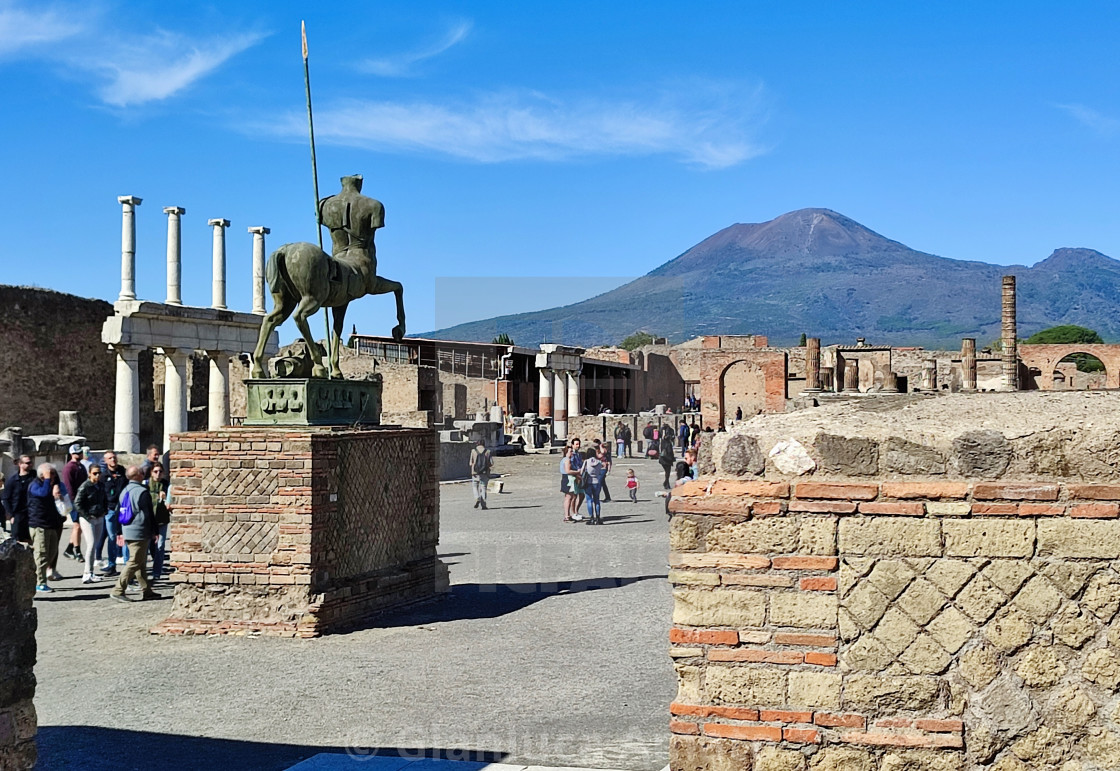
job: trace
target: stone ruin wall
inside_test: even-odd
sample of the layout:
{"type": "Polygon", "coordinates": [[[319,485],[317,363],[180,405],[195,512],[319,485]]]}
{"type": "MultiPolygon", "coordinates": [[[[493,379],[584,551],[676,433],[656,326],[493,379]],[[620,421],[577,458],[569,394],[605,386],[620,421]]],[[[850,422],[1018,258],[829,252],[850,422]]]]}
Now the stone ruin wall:
{"type": "Polygon", "coordinates": [[[59,410],[76,410],[81,414],[83,431],[91,447],[108,447],[113,437],[115,370],[114,360],[100,340],[102,323],[113,310],[109,303],[32,287],[0,286],[0,307],[4,307],[4,323],[0,324],[0,422],[5,426],[21,426],[24,435],[57,433],[59,410]]]}
{"type": "Polygon", "coordinates": [[[36,612],[33,608],[34,570],[31,550],[12,540],[0,542],[0,651],[0,769],[29,769],[34,767],[37,757],[36,743],[37,719],[33,701],[36,683],[33,671],[37,653],[35,634],[37,623],[36,612]]]}
{"type": "MultiPolygon", "coordinates": [[[[1038,435],[1022,431],[1031,416],[1022,412],[999,427],[953,397],[909,408],[906,434],[868,410],[818,409],[814,428],[802,415],[755,419],[740,432],[719,435],[707,452],[712,474],[673,492],[670,577],[675,595],[670,645],[680,685],[670,715],[672,771],[801,771],[1112,770],[1120,768],[1120,474],[1116,428],[1087,426],[1079,411],[1113,415],[1120,402],[1115,394],[1083,404],[1039,394],[1038,435]],[[916,459],[907,473],[896,465],[899,446],[916,459]],[[1044,440],[1064,424],[1066,442],[1044,440]],[[957,422],[933,409],[956,410],[957,422]],[[937,417],[939,429],[926,428],[925,420],[937,417]]],[[[1003,408],[1025,406],[1021,395],[995,395],[1003,408]]]]}

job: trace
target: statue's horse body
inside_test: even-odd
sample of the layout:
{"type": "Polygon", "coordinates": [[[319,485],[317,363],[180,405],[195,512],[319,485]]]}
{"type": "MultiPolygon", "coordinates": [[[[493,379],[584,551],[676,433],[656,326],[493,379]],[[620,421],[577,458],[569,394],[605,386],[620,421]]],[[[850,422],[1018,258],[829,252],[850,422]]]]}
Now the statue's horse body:
{"type": "Polygon", "coordinates": [[[312,335],[308,319],[321,308],[332,308],[333,321],[330,339],[330,377],[341,378],[339,350],[347,306],[353,300],[366,295],[395,293],[398,324],[393,330],[394,339],[401,340],[406,332],[402,284],[376,276],[376,254],[373,242],[373,232],[384,224],[384,210],[379,201],[360,195],[361,176],[343,177],[343,192],[320,202],[320,220],[331,229],[334,256],[329,255],[314,243],[300,242],[283,245],[272,253],[266,267],[266,278],[273,298],[273,309],[263,320],[251,372],[252,378],[265,376],[264,344],[273,330],[292,316],[314,358],[313,377],[325,377],[328,371],[322,364],[325,354],[312,335]]]}

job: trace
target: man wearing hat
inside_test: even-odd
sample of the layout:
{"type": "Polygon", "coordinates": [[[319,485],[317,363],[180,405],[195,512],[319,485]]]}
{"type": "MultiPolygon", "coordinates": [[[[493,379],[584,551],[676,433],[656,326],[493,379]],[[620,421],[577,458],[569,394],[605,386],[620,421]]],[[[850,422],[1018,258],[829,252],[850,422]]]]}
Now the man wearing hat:
{"type": "MultiPolygon", "coordinates": [[[[80,487],[88,478],[88,473],[82,462],[83,458],[83,450],[80,444],[75,443],[69,446],[69,460],[64,467],[61,476],[64,487],[72,499],[80,487]]],[[[80,525],[77,510],[71,510],[70,516],[72,524],[69,542],[64,555],[78,561],[83,561],[80,544],[80,525]]]]}

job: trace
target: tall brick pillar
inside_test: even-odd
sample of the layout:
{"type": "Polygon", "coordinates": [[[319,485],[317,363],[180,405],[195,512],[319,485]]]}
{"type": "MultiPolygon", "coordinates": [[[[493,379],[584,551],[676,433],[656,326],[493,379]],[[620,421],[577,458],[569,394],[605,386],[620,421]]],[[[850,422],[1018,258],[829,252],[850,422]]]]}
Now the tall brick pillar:
{"type": "Polygon", "coordinates": [[[962,389],[972,391],[976,390],[977,386],[976,345],[975,339],[971,338],[963,338],[962,343],[962,389]]]}
{"type": "Polygon", "coordinates": [[[1002,376],[1004,390],[1015,391],[1019,390],[1017,342],[1016,291],[1016,276],[1004,276],[1002,280],[1002,376]]]}
{"type": "Polygon", "coordinates": [[[821,359],[820,350],[820,338],[806,338],[806,345],[805,358],[806,364],[806,391],[821,391],[820,370],[821,359]]]}

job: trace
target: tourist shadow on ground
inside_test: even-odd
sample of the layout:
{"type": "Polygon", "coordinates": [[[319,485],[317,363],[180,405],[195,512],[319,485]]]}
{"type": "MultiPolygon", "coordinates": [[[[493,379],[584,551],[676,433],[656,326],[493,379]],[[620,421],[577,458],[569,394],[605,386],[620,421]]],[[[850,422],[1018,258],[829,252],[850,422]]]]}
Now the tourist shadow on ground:
{"type": "Polygon", "coordinates": [[[447,748],[320,747],[209,738],[78,725],[40,727],[37,740],[39,755],[38,770],[129,771],[133,769],[180,770],[207,768],[216,769],[260,769],[268,771],[280,771],[320,753],[350,754],[355,761],[340,766],[373,771],[394,766],[390,759],[416,760],[426,758],[435,758],[483,763],[499,763],[509,755],[504,752],[447,748]],[[380,762],[371,756],[386,759],[380,762]]]}
{"type": "Polygon", "coordinates": [[[452,621],[495,618],[521,610],[549,597],[615,589],[650,580],[667,580],[666,574],[626,577],[602,577],[570,581],[506,584],[484,583],[469,583],[453,585],[449,592],[436,601],[382,614],[363,628],[391,628],[452,621]]]}

